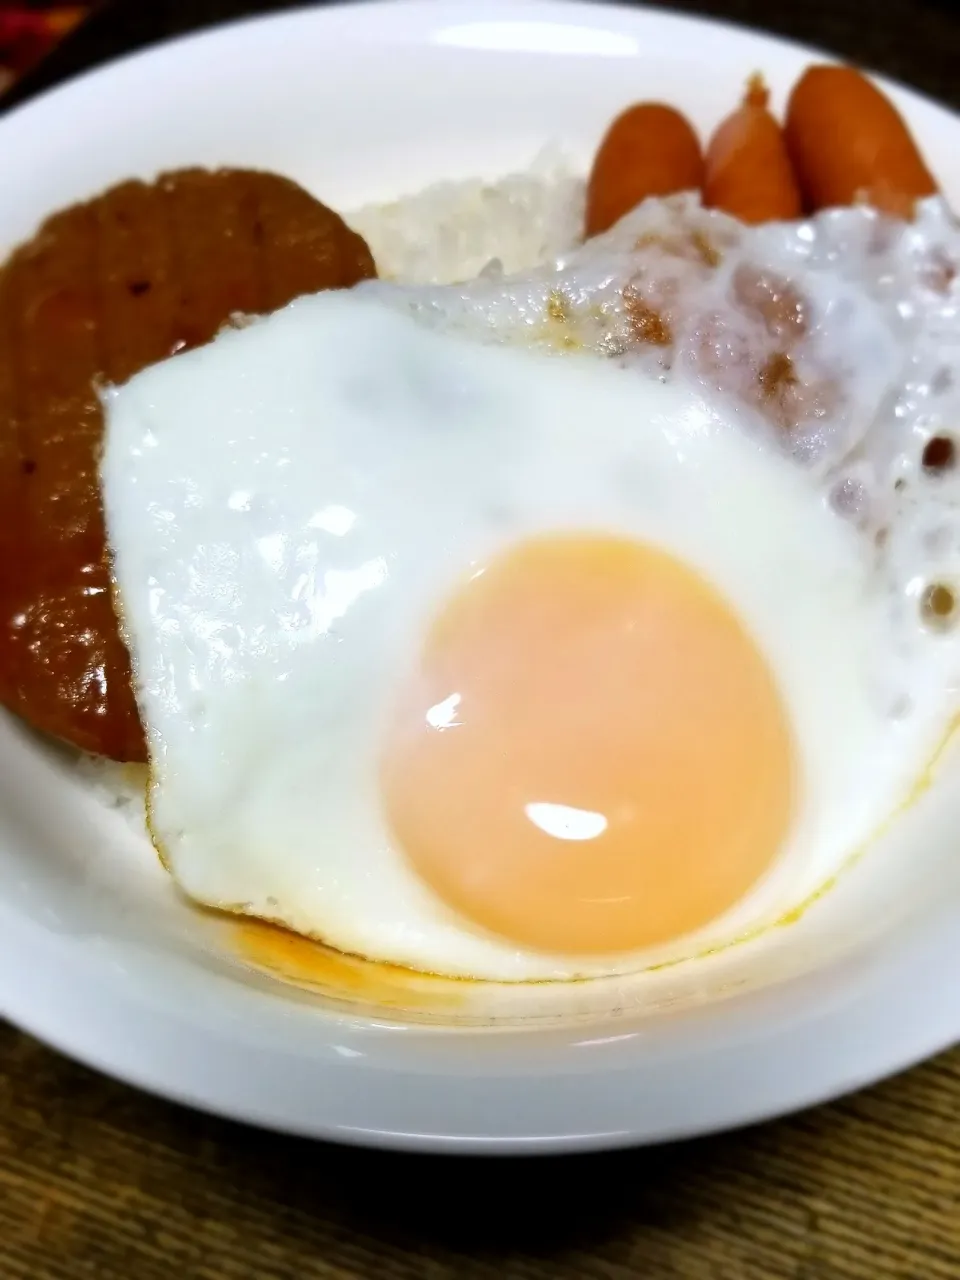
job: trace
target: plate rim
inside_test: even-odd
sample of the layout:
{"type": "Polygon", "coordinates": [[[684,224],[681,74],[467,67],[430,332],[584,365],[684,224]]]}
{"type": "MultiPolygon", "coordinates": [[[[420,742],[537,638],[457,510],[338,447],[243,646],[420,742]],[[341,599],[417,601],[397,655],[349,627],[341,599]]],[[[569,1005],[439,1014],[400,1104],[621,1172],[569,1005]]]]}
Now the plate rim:
{"type": "MultiPolygon", "coordinates": [[[[432,1132],[403,1126],[404,1098],[393,1104],[396,1122],[345,1126],[321,1112],[293,1115],[283,1106],[257,1104],[250,1095],[259,1072],[268,1070],[278,1093],[286,1071],[291,1097],[303,1094],[305,1070],[350,1084],[371,1069],[372,1090],[394,1071],[388,1037],[381,1042],[334,1019],[318,1019],[348,1052],[338,1063],[298,1062],[289,1054],[262,1049],[245,1080],[235,1069],[236,1046],[226,1040],[203,1044],[208,1070],[192,1056],[175,1063],[158,1046],[153,1062],[142,1050],[151,1041],[145,1022],[158,1016],[131,991],[97,976],[90,964],[91,985],[73,1009],[60,984],[60,949],[55,938],[41,938],[4,908],[13,928],[0,930],[0,1012],[18,1027],[87,1066],[154,1095],[224,1117],[288,1133],[357,1145],[409,1150],[501,1155],[600,1150],[673,1140],[739,1127],[823,1102],[903,1069],[960,1041],[960,983],[932,991],[930,972],[956,972],[960,961],[960,933],[951,919],[924,923],[882,957],[858,951],[831,971],[830,995],[818,994],[823,972],[793,981],[798,1000],[789,1016],[776,1008],[783,986],[734,997],[714,1007],[709,1043],[719,1059],[753,1057],[743,1079],[706,1123],[692,1105],[687,1121],[677,1111],[630,1122],[629,1098],[638,1087],[664,1090],[675,1072],[687,1073],[691,1097],[706,1086],[701,1066],[677,1049],[649,1058],[649,1024],[592,1040],[576,1029],[542,1039],[543,1051],[530,1053],[529,1038],[545,1035],[535,1030],[519,1033],[523,1047],[507,1032],[481,1033],[499,1037],[495,1071],[431,1071],[430,1054],[439,1041],[472,1034],[467,1030],[437,1032],[415,1027],[403,1032],[415,1060],[421,1045],[424,1065],[402,1076],[434,1090],[442,1078],[466,1114],[470,1082],[500,1082],[503,1097],[535,1101],[533,1094],[556,1052],[568,1066],[551,1074],[568,1082],[568,1099],[578,1101],[581,1116],[596,1111],[598,1080],[622,1092],[625,1122],[617,1129],[590,1128],[510,1134],[491,1131],[432,1132]],[[811,1046],[831,1036],[845,1049],[844,1066],[821,1063],[802,1084],[777,1092],[777,1071],[807,1057],[811,1046]],[[17,990],[17,944],[32,952],[30,990],[17,990]],[[854,1042],[865,1027],[887,1028],[868,1052],[857,1053],[854,1042]],[[140,1049],[116,1043],[138,1027],[140,1049]],[[509,1068],[514,1052],[528,1059],[524,1074],[509,1068]],[[759,1034],[755,1023],[764,1010],[768,1021],[759,1034]]],[[[323,26],[389,13],[389,21],[434,23],[442,12],[520,14],[537,11],[562,24],[635,27],[651,21],[685,29],[706,29],[722,40],[753,40],[800,56],[837,60],[834,54],[737,23],[644,6],[564,0],[349,0],[343,3],[250,16],[158,43],[93,68],[0,115],[0,136],[37,111],[55,111],[77,93],[145,61],[173,60],[184,46],[215,45],[276,24],[323,26]]],[[[885,77],[876,78],[903,96],[952,115],[936,100],[885,77]]],[[[196,1029],[170,1014],[164,1034],[190,1036],[196,1029]]],[[[657,1038],[669,1045],[670,1029],[658,1028],[657,1038]]]]}
{"type": "MultiPolygon", "coordinates": [[[[348,1145],[448,1154],[517,1155],[588,1152],[677,1141],[735,1129],[819,1105],[902,1071],[954,1045],[960,1028],[960,983],[932,985],[929,974],[960,971],[960,932],[948,907],[934,920],[917,918],[896,947],[879,954],[866,943],[834,966],[657,1020],[623,1018],[579,1028],[483,1030],[485,1069],[464,1060],[454,1042],[478,1043],[472,1030],[395,1025],[316,1013],[317,1047],[333,1047],[338,1057],[322,1061],[269,1045],[243,1046],[244,1062],[238,1065],[238,1041],[209,1030],[197,1040],[197,1022],[181,1012],[159,1015],[129,984],[102,980],[94,990],[96,965],[85,961],[74,969],[74,998],[64,1010],[60,948],[53,935],[33,951],[30,991],[5,995],[3,1014],[20,1029],[87,1067],[170,1102],[270,1130],[348,1145]],[[535,1108],[551,1093],[563,1094],[563,1117],[529,1133],[499,1131],[492,1107],[535,1108]],[[408,1127],[414,1101],[419,1114],[478,1115],[471,1129],[462,1120],[408,1127]],[[335,1115],[345,1095],[365,1123],[335,1115]],[[611,1094],[619,1124],[591,1120],[593,1114],[605,1115],[611,1094]],[[397,1036],[403,1037],[405,1062],[397,1063],[397,1036]]],[[[3,926],[0,954],[17,944],[17,920],[3,926]]]]}

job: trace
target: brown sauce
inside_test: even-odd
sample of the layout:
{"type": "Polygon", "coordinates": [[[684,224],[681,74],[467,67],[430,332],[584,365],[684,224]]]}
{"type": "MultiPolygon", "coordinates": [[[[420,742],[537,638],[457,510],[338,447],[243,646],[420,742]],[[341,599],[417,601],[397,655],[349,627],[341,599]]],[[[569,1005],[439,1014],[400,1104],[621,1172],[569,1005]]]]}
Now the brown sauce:
{"type": "Polygon", "coordinates": [[[352,285],[376,272],[366,243],[337,216],[289,179],[257,171],[193,169],[166,174],[151,184],[130,180],[89,201],[56,214],[0,268],[0,701],[41,730],[88,751],[121,760],[142,761],[146,748],[132,691],[129,662],[113,610],[97,468],[103,426],[96,385],[122,382],[144,367],[177,351],[209,341],[233,314],[271,312],[298,295],[352,285]]]}

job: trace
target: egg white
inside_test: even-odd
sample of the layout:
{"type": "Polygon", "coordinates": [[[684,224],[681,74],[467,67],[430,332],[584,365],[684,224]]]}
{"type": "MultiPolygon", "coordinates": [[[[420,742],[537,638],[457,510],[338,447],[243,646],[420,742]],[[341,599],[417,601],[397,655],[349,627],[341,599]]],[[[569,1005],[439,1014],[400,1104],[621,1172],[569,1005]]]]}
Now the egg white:
{"type": "Polygon", "coordinates": [[[946,729],[946,707],[932,695],[899,721],[866,673],[886,644],[887,600],[860,535],[834,514],[820,489],[775,450],[766,450],[696,389],[602,361],[486,345],[425,327],[372,294],[328,293],[300,300],[280,312],[146,371],[107,395],[102,485],[118,595],[151,755],[151,831],[179,885],[199,903],[273,920],[346,951],[441,974],[503,980],[559,979],[631,970],[725,940],[790,908],[829,877],[907,795],[946,729]],[[799,809],[788,844],[773,870],[739,906],[696,936],[651,952],[584,958],[530,952],[480,930],[445,906],[415,875],[383,824],[378,797],[378,755],[384,714],[447,590],[501,549],[524,536],[562,530],[603,531],[657,542],[699,569],[726,595],[774,670],[796,736],[801,783],[799,809]]]}

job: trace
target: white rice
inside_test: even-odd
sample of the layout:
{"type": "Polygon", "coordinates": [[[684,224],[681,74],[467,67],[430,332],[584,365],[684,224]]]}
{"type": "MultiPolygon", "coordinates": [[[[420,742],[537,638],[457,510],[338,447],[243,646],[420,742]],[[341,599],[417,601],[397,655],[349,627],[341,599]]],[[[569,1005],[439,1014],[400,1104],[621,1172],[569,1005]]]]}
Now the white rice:
{"type": "Polygon", "coordinates": [[[124,764],[105,758],[81,754],[76,757],[76,771],[88,792],[104,807],[116,810],[125,821],[140,835],[146,835],[145,802],[147,779],[146,765],[124,764]]]}
{"type": "Polygon", "coordinates": [[[573,173],[561,151],[548,147],[535,158],[529,169],[490,183],[477,179],[439,183],[384,205],[368,205],[346,216],[347,222],[367,240],[382,278],[414,284],[448,284],[471,280],[482,272],[508,274],[531,269],[563,255],[579,242],[583,222],[585,182],[573,173]]]}

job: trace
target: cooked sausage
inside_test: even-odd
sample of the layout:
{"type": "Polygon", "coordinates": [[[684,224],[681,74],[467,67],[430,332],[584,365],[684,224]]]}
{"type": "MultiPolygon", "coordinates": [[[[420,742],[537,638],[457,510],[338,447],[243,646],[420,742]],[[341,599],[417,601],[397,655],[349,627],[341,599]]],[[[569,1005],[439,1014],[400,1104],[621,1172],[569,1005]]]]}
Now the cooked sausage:
{"type": "Polygon", "coordinates": [[[640,103],[629,108],[616,118],[607,131],[597,152],[588,184],[585,232],[587,238],[606,230],[646,197],[665,196],[688,190],[700,190],[703,179],[703,156],[698,138],[686,118],[673,108],[659,103],[640,103]]]}
{"type": "Polygon", "coordinates": [[[742,104],[720,124],[710,140],[706,153],[703,197],[705,206],[722,210],[744,222],[752,224],[797,218],[802,212],[800,190],[782,130],[768,108],[769,94],[761,76],[751,77],[742,104]]]}
{"type": "Polygon", "coordinates": [[[897,216],[912,217],[915,200],[934,194],[938,188],[898,110],[879,88],[854,68],[846,66],[820,65],[809,67],[794,87],[788,105],[785,128],[787,143],[807,206],[812,212],[826,207],[865,203],[897,216]]]}

